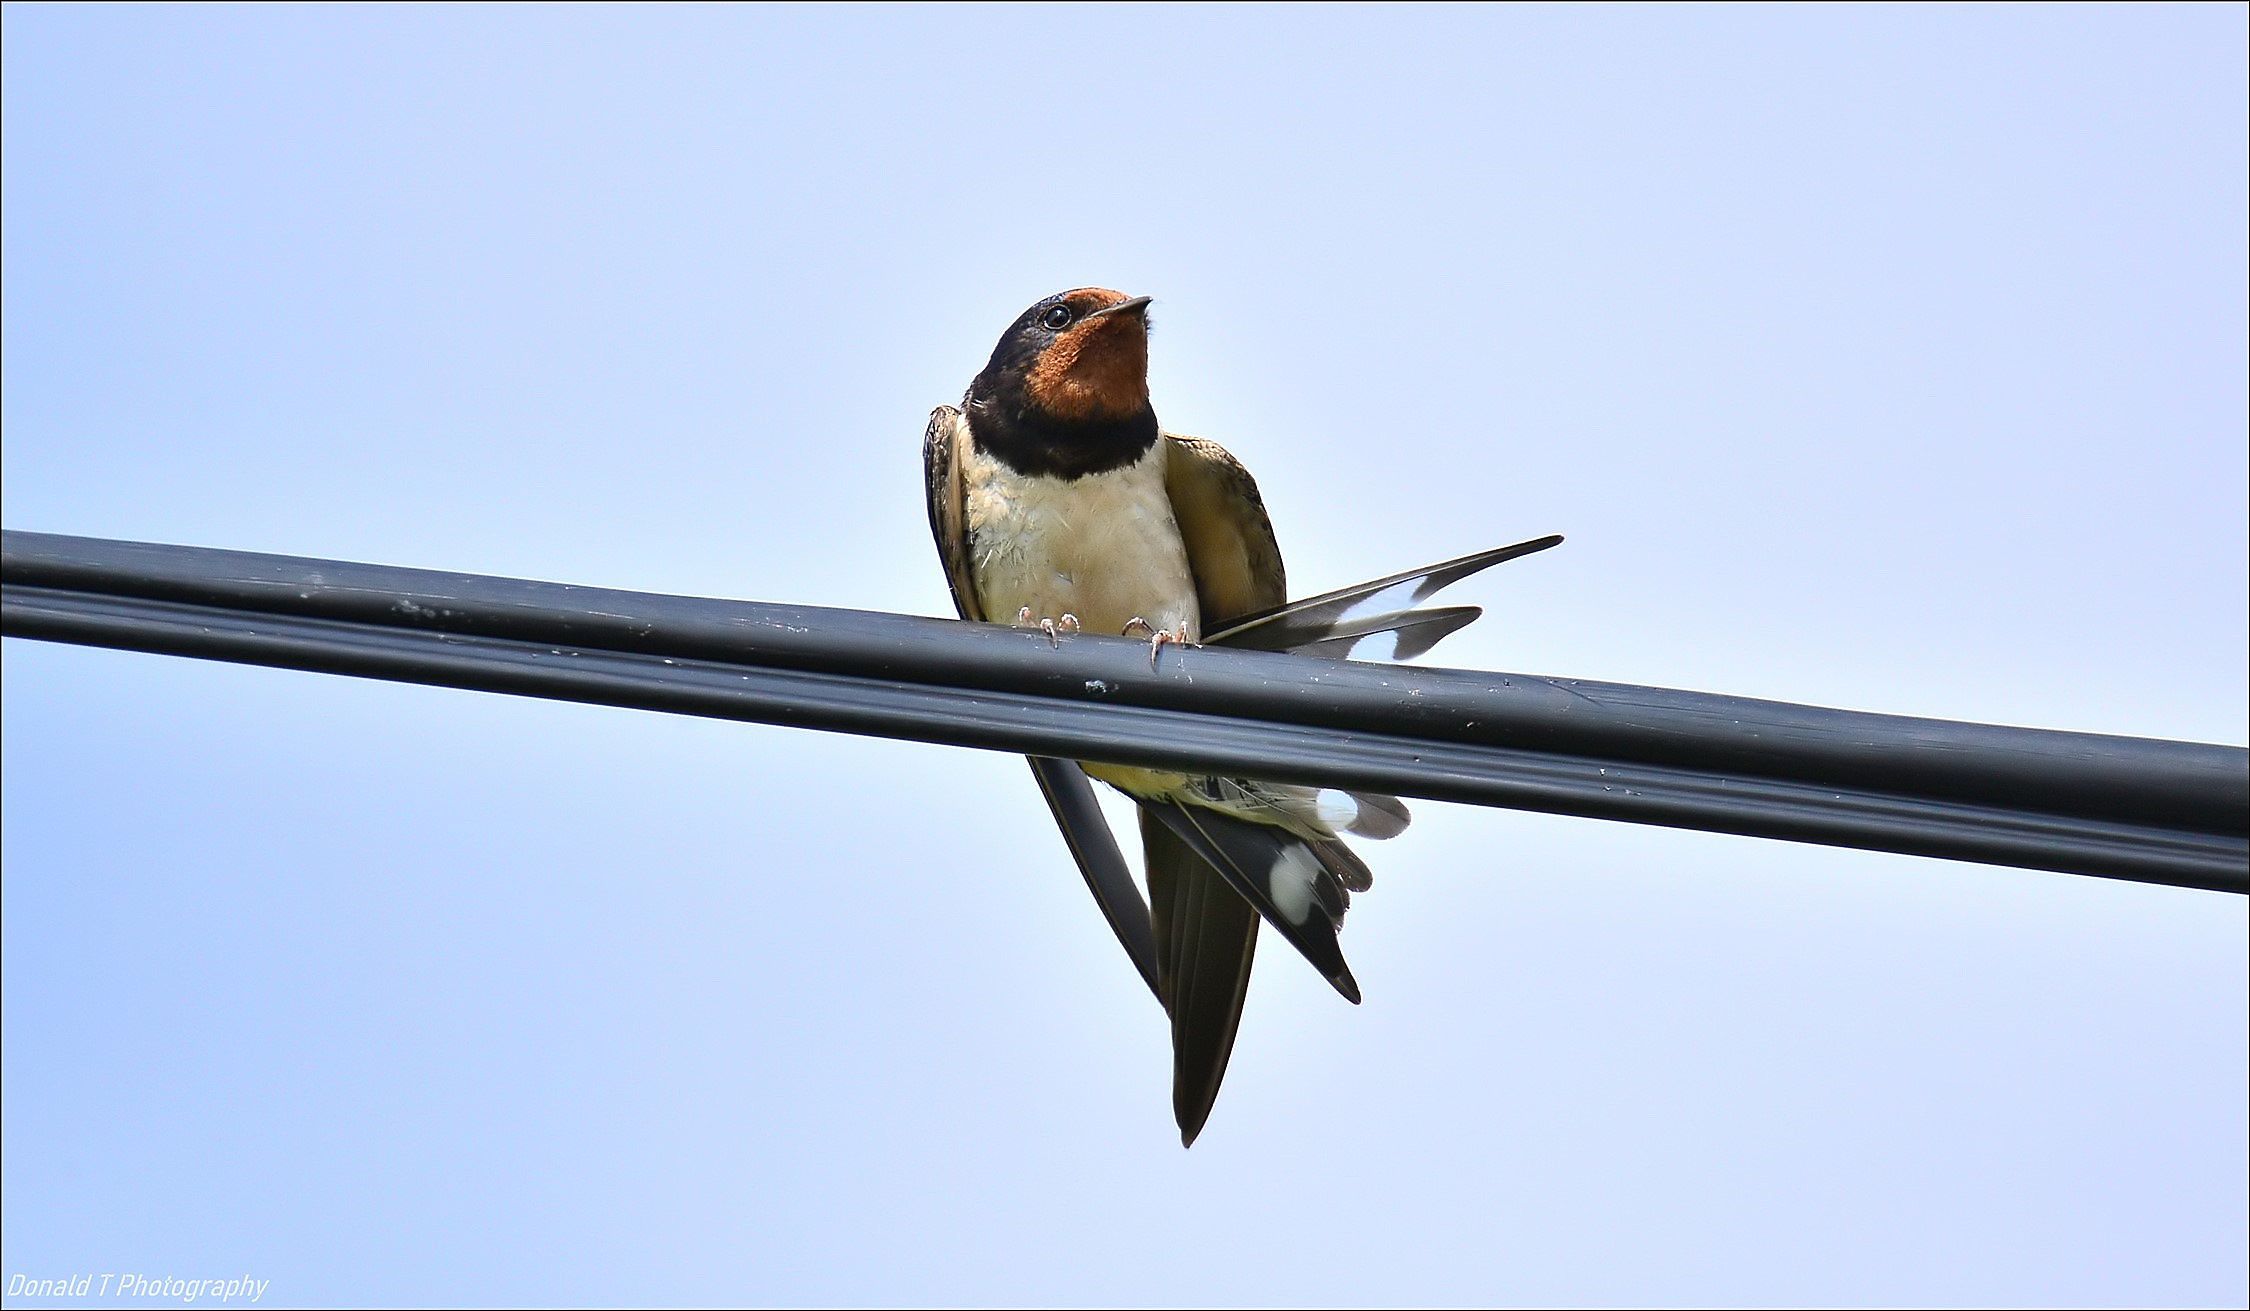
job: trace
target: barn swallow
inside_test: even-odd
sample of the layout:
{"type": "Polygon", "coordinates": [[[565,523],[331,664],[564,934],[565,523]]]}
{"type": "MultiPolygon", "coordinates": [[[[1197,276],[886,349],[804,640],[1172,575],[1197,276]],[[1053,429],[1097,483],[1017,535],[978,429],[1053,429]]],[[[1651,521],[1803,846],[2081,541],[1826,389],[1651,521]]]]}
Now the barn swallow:
{"type": "MultiPolygon", "coordinates": [[[[1475,607],[1415,608],[1435,590],[1488,565],[1554,544],[1554,537],[1482,553],[1289,604],[1280,549],[1253,477],[1218,443],[1162,431],[1149,400],[1147,298],[1083,287],[1035,302],[1010,325],[958,407],[939,406],[925,431],[924,456],[930,523],[960,617],[1039,628],[1051,639],[1078,630],[1146,638],[1154,662],[1166,645],[1213,642],[1267,650],[1408,658],[1478,616],[1475,607]]],[[[1069,846],[1112,927],[1170,1016],[1174,1050],[1174,1110],[1185,1146],[1206,1123],[1232,1051],[1263,917],[1350,1002],[1361,996],[1336,939],[1351,893],[1370,887],[1370,870],[1341,837],[1391,838],[1408,825],[1408,811],[1394,796],[1108,764],[1032,758],[1031,765],[1069,846]],[[1114,786],[1138,803],[1148,894],[1145,905],[1093,796],[1088,776],[1114,786]]]]}

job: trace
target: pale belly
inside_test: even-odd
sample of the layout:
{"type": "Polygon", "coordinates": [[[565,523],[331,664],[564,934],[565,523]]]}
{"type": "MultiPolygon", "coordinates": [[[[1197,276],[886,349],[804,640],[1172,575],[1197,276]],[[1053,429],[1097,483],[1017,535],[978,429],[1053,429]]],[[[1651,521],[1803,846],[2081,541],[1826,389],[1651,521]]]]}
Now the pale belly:
{"type": "Polygon", "coordinates": [[[1123,469],[1073,480],[1018,475],[977,454],[963,468],[974,573],[984,614],[992,622],[1011,623],[1026,606],[1035,619],[1074,615],[1088,632],[1117,635],[1136,617],[1156,628],[1184,632],[1190,642],[1200,639],[1200,618],[1193,578],[1163,479],[1164,449],[1160,443],[1144,460],[1123,469]]]}

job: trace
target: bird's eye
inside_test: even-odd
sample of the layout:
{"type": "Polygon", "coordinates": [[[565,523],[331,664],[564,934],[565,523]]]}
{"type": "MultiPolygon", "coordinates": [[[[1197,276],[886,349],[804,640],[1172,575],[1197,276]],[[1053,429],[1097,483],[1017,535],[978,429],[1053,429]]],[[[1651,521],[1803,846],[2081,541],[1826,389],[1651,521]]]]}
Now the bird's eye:
{"type": "Polygon", "coordinates": [[[1067,304],[1056,304],[1046,311],[1040,321],[1048,329],[1058,330],[1068,326],[1073,320],[1073,312],[1067,304]]]}

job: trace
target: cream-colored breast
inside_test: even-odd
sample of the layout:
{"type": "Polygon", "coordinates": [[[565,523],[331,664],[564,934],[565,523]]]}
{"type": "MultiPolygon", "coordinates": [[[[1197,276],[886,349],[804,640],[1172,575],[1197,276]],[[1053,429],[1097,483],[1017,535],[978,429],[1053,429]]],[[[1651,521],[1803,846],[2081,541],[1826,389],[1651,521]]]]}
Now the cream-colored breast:
{"type": "Polygon", "coordinates": [[[1135,616],[1165,630],[1184,626],[1191,641],[1200,639],[1200,619],[1193,578],[1164,480],[1165,448],[1160,442],[1142,460],[1120,469],[1070,480],[1017,474],[970,446],[963,468],[972,568],[986,617],[1007,624],[1027,605],[1035,617],[1077,616],[1086,630],[1115,635],[1135,616]]]}

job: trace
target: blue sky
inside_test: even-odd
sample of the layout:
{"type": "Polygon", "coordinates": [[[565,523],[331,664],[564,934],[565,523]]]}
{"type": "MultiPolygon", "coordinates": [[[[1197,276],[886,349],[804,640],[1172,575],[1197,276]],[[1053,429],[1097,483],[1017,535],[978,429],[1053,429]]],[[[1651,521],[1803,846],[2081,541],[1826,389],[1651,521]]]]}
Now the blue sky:
{"type": "MultiPolygon", "coordinates": [[[[1153,394],[1168,426],[1224,440],[1258,473],[1300,593],[1551,530],[1570,542],[1463,588],[1490,616],[1439,651],[1445,663],[1713,690],[1876,710],[2242,744],[2247,716],[2245,9],[180,9],[7,7],[4,61],[5,525],[713,595],[945,614],[920,500],[918,436],[1026,303],[1089,282],[1156,296],[1153,394]]],[[[5,646],[4,1273],[269,1278],[265,1305],[531,1302],[2241,1304],[2246,1288],[2250,970],[2240,898],[1426,802],[1411,833],[1379,848],[1344,941],[1368,1002],[1352,1009],[1269,940],[1224,1095],[1194,1151],[1176,1146],[1164,1026],[1085,897],[1020,762],[998,755],[9,641],[5,646]]]]}

